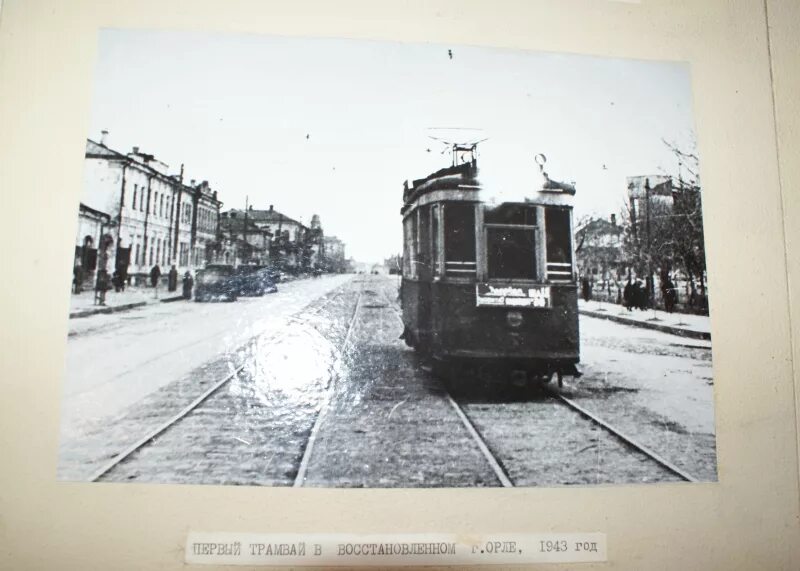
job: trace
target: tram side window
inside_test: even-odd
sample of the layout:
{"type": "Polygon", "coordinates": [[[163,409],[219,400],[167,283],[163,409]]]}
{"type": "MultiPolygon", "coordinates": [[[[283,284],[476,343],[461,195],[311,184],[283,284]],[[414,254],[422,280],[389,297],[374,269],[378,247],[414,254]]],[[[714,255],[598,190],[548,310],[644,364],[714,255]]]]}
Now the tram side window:
{"type": "Polygon", "coordinates": [[[430,262],[434,276],[440,276],[439,259],[439,253],[441,249],[439,233],[441,210],[440,205],[433,205],[431,208],[431,215],[430,219],[431,223],[430,228],[431,243],[430,262]]]}
{"type": "Polygon", "coordinates": [[[533,280],[537,279],[536,260],[536,207],[516,204],[504,204],[485,212],[487,269],[489,279],[518,279],[533,280]]]}
{"type": "Polygon", "coordinates": [[[412,258],[413,254],[413,246],[412,244],[415,233],[412,227],[416,216],[414,212],[413,214],[405,218],[403,225],[404,236],[403,251],[403,276],[408,278],[412,277],[412,272],[413,262],[412,258]]]}
{"type": "Polygon", "coordinates": [[[475,245],[475,208],[473,203],[461,202],[449,202],[444,209],[445,249],[445,259],[450,272],[449,264],[457,262],[466,263],[474,272],[474,263],[476,258],[475,245]]]}
{"type": "Polygon", "coordinates": [[[548,208],[545,214],[547,261],[550,263],[558,263],[571,264],[572,260],[572,253],[570,231],[570,213],[568,209],[548,208]]]}
{"type": "Polygon", "coordinates": [[[417,208],[417,221],[418,227],[416,235],[417,260],[417,264],[415,268],[415,276],[424,280],[429,278],[430,243],[429,233],[430,229],[429,210],[427,206],[417,208]]]}

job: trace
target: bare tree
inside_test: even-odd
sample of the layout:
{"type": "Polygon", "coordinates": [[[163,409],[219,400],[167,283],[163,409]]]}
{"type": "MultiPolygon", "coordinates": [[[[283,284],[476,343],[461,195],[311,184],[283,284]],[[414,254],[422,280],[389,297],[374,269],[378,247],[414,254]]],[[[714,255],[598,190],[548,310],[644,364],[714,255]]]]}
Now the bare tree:
{"type": "Polygon", "coordinates": [[[647,184],[644,196],[628,202],[620,213],[625,230],[623,245],[627,258],[637,274],[647,276],[649,283],[653,284],[653,276],[657,271],[663,282],[668,274],[678,270],[687,280],[692,290],[691,300],[696,297],[695,280],[699,282],[700,290],[699,305],[705,305],[705,273],[706,269],[702,212],[702,196],[700,182],[699,158],[692,142],[690,149],[682,149],[677,145],[661,139],[676,158],[677,173],[664,173],[668,178],[668,186],[660,186],[658,193],[647,184]]]}

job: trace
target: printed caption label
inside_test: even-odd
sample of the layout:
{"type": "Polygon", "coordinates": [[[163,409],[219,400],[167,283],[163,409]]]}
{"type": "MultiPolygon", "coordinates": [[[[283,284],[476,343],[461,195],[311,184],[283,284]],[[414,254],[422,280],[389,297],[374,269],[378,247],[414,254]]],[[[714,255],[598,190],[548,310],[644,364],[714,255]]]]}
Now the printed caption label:
{"type": "Polygon", "coordinates": [[[458,535],[454,534],[402,534],[368,535],[346,534],[263,534],[216,532],[190,532],[186,542],[185,562],[191,564],[290,566],[366,566],[389,565],[399,566],[428,565],[511,564],[599,562],[606,562],[606,535],[602,533],[458,535]]]}

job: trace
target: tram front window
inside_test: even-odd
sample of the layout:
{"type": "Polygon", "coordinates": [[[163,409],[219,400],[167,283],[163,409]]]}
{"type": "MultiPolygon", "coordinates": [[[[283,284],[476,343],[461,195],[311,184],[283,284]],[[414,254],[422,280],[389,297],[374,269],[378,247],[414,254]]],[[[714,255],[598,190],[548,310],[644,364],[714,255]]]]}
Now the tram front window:
{"type": "Polygon", "coordinates": [[[504,204],[485,212],[485,216],[488,275],[489,279],[509,279],[532,280],[537,279],[536,262],[536,206],[512,204],[504,204]]]}

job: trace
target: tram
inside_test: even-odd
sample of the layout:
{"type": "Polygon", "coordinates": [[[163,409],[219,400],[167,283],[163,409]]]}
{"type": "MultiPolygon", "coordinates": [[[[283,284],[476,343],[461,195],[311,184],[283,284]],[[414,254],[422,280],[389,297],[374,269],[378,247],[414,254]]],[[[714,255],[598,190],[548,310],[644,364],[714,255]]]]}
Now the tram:
{"type": "Polygon", "coordinates": [[[405,342],[430,359],[439,372],[464,365],[480,370],[500,368],[514,384],[549,382],[555,375],[561,385],[563,376],[579,376],[579,342],[576,271],[573,251],[572,208],[575,186],[551,180],[544,171],[545,156],[536,155],[540,173],[532,163],[530,181],[522,181],[530,191],[521,202],[490,203],[482,197],[489,191],[480,184],[475,145],[465,147],[453,146],[453,165],[404,186],[402,210],[404,244],[401,295],[405,342]]]}

